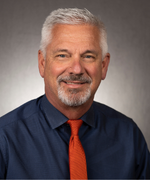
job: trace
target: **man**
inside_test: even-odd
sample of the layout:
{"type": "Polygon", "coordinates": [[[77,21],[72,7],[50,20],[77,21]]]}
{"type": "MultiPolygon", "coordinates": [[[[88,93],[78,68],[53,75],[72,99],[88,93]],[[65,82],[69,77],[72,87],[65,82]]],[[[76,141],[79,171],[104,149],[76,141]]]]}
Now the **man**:
{"type": "Polygon", "coordinates": [[[0,178],[5,179],[28,179],[80,179],[84,178],[93,179],[146,179],[150,178],[150,155],[146,143],[142,134],[136,125],[131,119],[112,109],[99,103],[93,101],[95,93],[101,81],[105,79],[109,63],[110,56],[107,49],[107,41],[105,28],[102,22],[85,9],[81,9],[59,9],[51,13],[47,18],[43,26],[42,33],[41,46],[38,55],[39,71],[45,82],[45,95],[27,103],[1,118],[0,123],[0,178]],[[81,122],[79,132],[74,135],[74,131],[72,123],[76,123],[81,122]]]}

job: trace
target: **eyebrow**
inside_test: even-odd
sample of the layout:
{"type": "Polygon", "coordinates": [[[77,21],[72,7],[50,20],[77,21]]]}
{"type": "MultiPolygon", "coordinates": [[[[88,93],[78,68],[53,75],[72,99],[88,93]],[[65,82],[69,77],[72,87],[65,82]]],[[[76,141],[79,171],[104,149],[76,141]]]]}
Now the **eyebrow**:
{"type": "Polygon", "coordinates": [[[98,52],[94,50],[86,50],[86,51],[82,53],[82,55],[85,54],[89,53],[94,54],[97,56],[98,54],[98,52]]]}
{"type": "MultiPolygon", "coordinates": [[[[88,53],[95,54],[97,57],[98,53],[98,52],[94,50],[88,50],[84,51],[81,55],[87,54],[88,53]]],[[[70,54],[72,53],[68,50],[66,49],[56,49],[54,52],[54,54],[60,52],[66,52],[70,54]]]]}
{"type": "Polygon", "coordinates": [[[97,54],[97,52],[93,50],[87,50],[83,53],[90,53],[97,54]]]}
{"type": "Polygon", "coordinates": [[[60,52],[64,52],[71,53],[66,49],[56,49],[54,52],[54,54],[60,52]]]}

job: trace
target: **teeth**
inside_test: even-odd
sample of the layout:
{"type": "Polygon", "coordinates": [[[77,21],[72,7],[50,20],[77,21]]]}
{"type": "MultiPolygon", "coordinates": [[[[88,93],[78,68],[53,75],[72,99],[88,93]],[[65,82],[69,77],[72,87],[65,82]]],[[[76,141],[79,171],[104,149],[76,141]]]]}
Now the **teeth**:
{"type": "Polygon", "coordinates": [[[68,83],[67,81],[67,84],[76,84],[74,83],[68,83]]]}
{"type": "Polygon", "coordinates": [[[81,84],[83,83],[78,83],[66,82],[66,84],[81,84]]]}

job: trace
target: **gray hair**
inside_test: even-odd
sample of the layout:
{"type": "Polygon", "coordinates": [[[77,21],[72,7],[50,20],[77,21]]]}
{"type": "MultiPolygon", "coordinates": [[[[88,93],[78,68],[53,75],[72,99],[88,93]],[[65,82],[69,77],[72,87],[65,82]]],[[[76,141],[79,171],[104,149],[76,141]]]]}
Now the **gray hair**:
{"type": "Polygon", "coordinates": [[[92,14],[86,9],[70,8],[66,8],[68,9],[59,9],[52,11],[48,17],[46,19],[43,25],[42,31],[41,34],[41,38],[40,49],[43,53],[44,57],[46,57],[46,49],[51,40],[51,35],[52,29],[55,24],[69,24],[73,25],[80,24],[88,24],[92,25],[97,26],[100,32],[100,45],[102,52],[102,57],[103,59],[108,51],[107,39],[107,35],[105,27],[102,21],[100,21],[97,17],[92,14]]]}

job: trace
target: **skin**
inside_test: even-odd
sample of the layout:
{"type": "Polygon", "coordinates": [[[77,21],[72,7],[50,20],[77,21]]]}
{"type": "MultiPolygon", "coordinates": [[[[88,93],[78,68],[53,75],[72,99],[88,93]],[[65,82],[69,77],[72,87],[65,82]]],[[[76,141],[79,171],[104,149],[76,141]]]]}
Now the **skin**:
{"type": "Polygon", "coordinates": [[[38,59],[39,69],[40,75],[44,78],[45,84],[45,92],[46,96],[51,104],[61,112],[69,119],[79,119],[82,115],[86,113],[92,104],[94,97],[94,95],[101,81],[105,79],[110,59],[109,53],[107,53],[102,61],[101,49],[99,43],[100,38],[98,29],[96,26],[88,25],[70,25],[58,24],[53,27],[52,34],[52,38],[50,43],[47,47],[46,54],[46,58],[45,60],[43,54],[39,49],[38,55],[38,59]],[[80,82],[76,81],[70,82],[74,84],[70,84],[69,82],[61,82],[60,84],[64,89],[67,94],[69,89],[78,89],[80,95],[84,94],[86,88],[90,86],[91,90],[91,97],[85,103],[81,105],[76,107],[72,107],[68,106],[61,102],[62,101],[58,98],[57,85],[57,79],[60,75],[65,76],[71,74],[78,75],[82,75],[85,77],[90,77],[92,80],[92,84],[86,83],[81,84],[80,82]]]}

